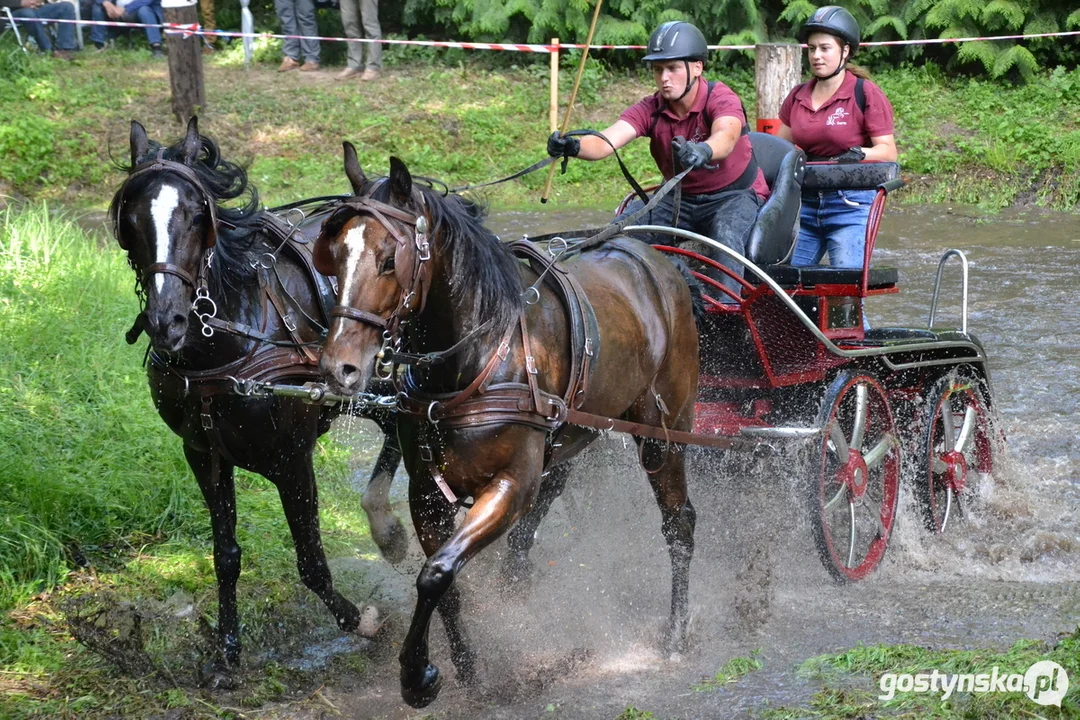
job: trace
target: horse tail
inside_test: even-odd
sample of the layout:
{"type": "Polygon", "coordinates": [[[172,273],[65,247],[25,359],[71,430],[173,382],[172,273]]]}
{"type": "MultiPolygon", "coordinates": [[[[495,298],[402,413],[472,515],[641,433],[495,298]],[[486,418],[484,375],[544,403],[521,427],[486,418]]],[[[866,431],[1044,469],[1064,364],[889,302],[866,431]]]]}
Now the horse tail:
{"type": "Polygon", "coordinates": [[[706,318],[706,308],[702,286],[699,280],[694,276],[689,267],[682,259],[674,256],[668,256],[685,280],[691,294],[693,313],[696,325],[699,331],[701,329],[706,318]]]}

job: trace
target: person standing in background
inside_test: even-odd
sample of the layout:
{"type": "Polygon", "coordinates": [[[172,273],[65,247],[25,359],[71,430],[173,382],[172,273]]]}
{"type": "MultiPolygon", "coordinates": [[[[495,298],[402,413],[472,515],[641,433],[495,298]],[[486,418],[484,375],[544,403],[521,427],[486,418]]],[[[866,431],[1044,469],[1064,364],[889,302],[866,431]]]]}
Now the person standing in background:
{"type": "MultiPolygon", "coordinates": [[[[275,9],[282,27],[283,34],[293,36],[305,36],[312,38],[318,35],[314,4],[313,0],[275,0],[275,9]]],[[[277,72],[284,72],[299,68],[302,73],[320,69],[320,48],[319,41],[314,39],[300,39],[294,37],[284,40],[284,58],[277,72]],[[299,61],[302,53],[304,60],[303,64],[299,61]]]]}
{"type": "MultiPolygon", "coordinates": [[[[340,0],[340,8],[345,35],[349,38],[364,38],[377,41],[381,39],[381,29],[378,16],[378,0],[340,0]]],[[[376,80],[382,68],[382,47],[380,42],[370,42],[366,43],[348,42],[347,47],[347,66],[337,77],[340,81],[357,76],[363,81],[376,80]],[[365,45],[367,58],[366,67],[364,61],[365,45]]]]}

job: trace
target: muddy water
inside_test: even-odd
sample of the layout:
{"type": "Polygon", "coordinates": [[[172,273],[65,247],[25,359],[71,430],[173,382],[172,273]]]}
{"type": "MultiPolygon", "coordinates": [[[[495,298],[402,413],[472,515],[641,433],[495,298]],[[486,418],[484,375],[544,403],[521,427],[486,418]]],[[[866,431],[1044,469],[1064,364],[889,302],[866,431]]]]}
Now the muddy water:
{"type": "MultiPolygon", "coordinates": [[[[661,717],[738,717],[765,706],[803,703],[819,686],[793,672],[802,659],[864,643],[915,643],[936,647],[1007,646],[1019,638],[1051,638],[1080,624],[1080,443],[1076,440],[1080,394],[1077,281],[1080,264],[1080,218],[1042,213],[986,219],[974,211],[933,206],[891,210],[883,226],[874,262],[900,267],[901,294],[869,300],[868,311],[875,326],[925,326],[937,261],[944,248],[961,248],[971,260],[969,327],[988,347],[995,400],[1009,442],[996,474],[977,485],[971,513],[944,538],[926,535],[906,493],[887,557],[875,575],[856,585],[838,586],[828,579],[813,550],[809,526],[784,459],[692,453],[691,496],[698,511],[697,546],[692,572],[692,644],[686,655],[667,661],[655,649],[669,599],[669,565],[655,505],[628,441],[618,434],[602,438],[576,461],[568,489],[539,530],[531,582],[521,593],[509,595],[490,578],[502,557],[496,545],[467,567],[460,579],[468,602],[467,621],[482,658],[483,693],[469,693],[448,682],[439,700],[427,710],[439,718],[614,717],[630,704],[661,717]],[[764,669],[711,693],[692,689],[730,659],[759,649],[764,669]]],[[[324,692],[348,717],[413,717],[397,696],[397,663],[389,656],[367,685],[324,692]]],[[[399,569],[364,560],[364,571],[381,575],[380,597],[399,623],[394,632],[403,637],[421,557],[417,549],[399,569]]],[[[494,217],[492,224],[504,237],[599,224],[606,213],[506,214],[494,217]]],[[[959,315],[958,271],[954,268],[944,283],[938,326],[959,315]]],[[[444,634],[436,621],[431,634],[434,661],[452,678],[444,634]]],[[[360,446],[375,441],[371,428],[353,424],[347,435],[360,446]]],[[[393,491],[404,516],[404,478],[393,491]]]]}

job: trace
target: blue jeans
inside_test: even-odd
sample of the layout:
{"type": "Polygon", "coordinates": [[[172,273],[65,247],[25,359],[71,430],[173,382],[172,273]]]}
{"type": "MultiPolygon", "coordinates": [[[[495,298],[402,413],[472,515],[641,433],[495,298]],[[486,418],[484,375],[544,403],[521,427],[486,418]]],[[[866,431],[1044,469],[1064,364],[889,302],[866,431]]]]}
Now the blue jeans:
{"type": "MultiPolygon", "coordinates": [[[[160,45],[162,41],[161,29],[153,26],[163,24],[163,12],[160,6],[147,5],[140,8],[134,13],[126,13],[116,21],[130,23],[138,23],[149,26],[144,29],[149,45],[160,45]]],[[[108,27],[97,25],[91,27],[91,39],[94,44],[100,46],[106,43],[108,27]]],[[[102,4],[94,3],[92,10],[92,19],[96,21],[112,20],[107,14],[102,4]]]]}
{"type": "Polygon", "coordinates": [[[876,190],[852,191],[803,192],[800,216],[800,229],[791,262],[795,267],[818,265],[827,250],[829,257],[829,264],[834,267],[861,268],[864,262],[866,230],[870,208],[876,196],[876,190]]]}
{"type": "MultiPolygon", "coordinates": [[[[709,194],[682,195],[677,227],[711,238],[743,255],[746,249],[746,241],[757,218],[757,213],[763,202],[752,189],[723,191],[709,194]]],[[[634,224],[646,224],[672,226],[674,203],[673,194],[668,194],[646,215],[636,220],[634,224]]],[[[718,250],[708,247],[704,253],[742,278],[743,266],[718,250]]],[[[742,288],[733,278],[717,271],[706,271],[707,275],[720,282],[739,296],[742,288]]],[[[637,198],[627,208],[617,221],[635,212],[645,204],[637,198]]],[[[654,240],[666,244],[672,244],[673,238],[669,236],[659,236],[654,240]]],[[[717,293],[720,301],[730,303],[735,301],[725,294],[717,293]]]]}
{"type": "MultiPolygon", "coordinates": [[[[12,10],[13,18],[34,18],[75,20],[74,6],[68,2],[45,3],[36,9],[26,8],[12,10]]],[[[47,53],[53,51],[53,46],[43,22],[31,22],[21,24],[34,39],[40,50],[47,53]]],[[[76,49],[75,32],[75,25],[71,23],[57,23],[56,37],[59,50],[72,51],[76,49]]]]}
{"type": "MultiPolygon", "coordinates": [[[[290,35],[317,36],[319,31],[316,22],[315,6],[313,0],[275,0],[274,4],[276,13],[281,23],[283,34],[290,35]]],[[[284,55],[298,61],[302,53],[305,61],[318,63],[320,56],[320,46],[318,40],[309,39],[301,40],[294,38],[284,40],[284,55]]]]}

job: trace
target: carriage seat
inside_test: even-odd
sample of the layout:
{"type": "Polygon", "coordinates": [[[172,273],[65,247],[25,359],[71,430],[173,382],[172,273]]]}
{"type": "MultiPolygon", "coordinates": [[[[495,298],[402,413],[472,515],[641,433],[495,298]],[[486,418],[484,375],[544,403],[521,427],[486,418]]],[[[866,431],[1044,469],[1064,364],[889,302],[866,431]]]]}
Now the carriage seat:
{"type": "Polygon", "coordinates": [[[792,248],[796,234],[801,201],[801,191],[806,163],[806,155],[793,144],[777,136],[759,132],[749,132],[754,155],[770,189],[770,196],[759,210],[755,224],[747,241],[745,256],[759,266],[772,265],[786,258],[792,248]]]}
{"type": "MultiPolygon", "coordinates": [[[[802,190],[819,191],[846,190],[875,190],[882,186],[889,190],[902,186],[899,164],[894,162],[874,162],[851,164],[819,162],[806,164],[802,185],[802,190]]],[[[764,268],[768,275],[782,286],[791,287],[802,285],[805,290],[818,285],[859,285],[862,281],[862,268],[838,268],[825,265],[796,267],[786,264],[770,265],[764,268]]],[[[866,291],[895,287],[898,281],[898,270],[893,267],[870,267],[866,291]]]]}

